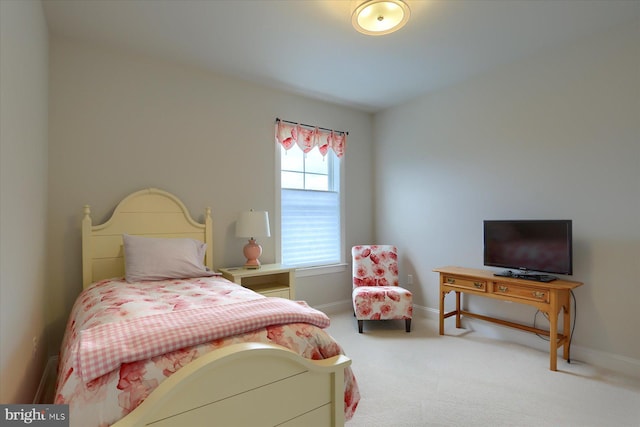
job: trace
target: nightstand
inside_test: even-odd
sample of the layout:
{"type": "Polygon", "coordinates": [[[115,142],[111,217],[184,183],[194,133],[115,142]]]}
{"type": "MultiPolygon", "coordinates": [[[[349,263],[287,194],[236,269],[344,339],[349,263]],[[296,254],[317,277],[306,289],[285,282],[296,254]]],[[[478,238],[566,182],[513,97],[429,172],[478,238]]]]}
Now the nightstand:
{"type": "Polygon", "coordinates": [[[219,272],[227,279],[242,286],[268,297],[279,297],[295,300],[295,269],[278,264],[264,264],[258,269],[248,269],[241,267],[219,268],[219,272]]]}

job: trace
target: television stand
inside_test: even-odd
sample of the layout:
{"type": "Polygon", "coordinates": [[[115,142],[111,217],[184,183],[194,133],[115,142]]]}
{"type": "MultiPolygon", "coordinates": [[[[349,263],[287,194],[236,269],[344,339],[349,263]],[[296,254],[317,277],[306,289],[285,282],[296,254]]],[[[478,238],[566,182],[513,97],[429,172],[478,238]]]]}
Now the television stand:
{"type": "Polygon", "coordinates": [[[552,282],[542,282],[513,277],[504,277],[496,276],[491,271],[450,266],[435,269],[440,275],[440,295],[439,334],[444,336],[444,319],[452,316],[456,316],[456,327],[461,329],[461,316],[471,317],[530,332],[549,337],[550,347],[550,370],[557,371],[557,352],[559,347],[563,347],[563,358],[568,361],[570,356],[571,330],[571,318],[570,291],[584,283],[557,279],[552,282]],[[486,297],[529,305],[534,307],[547,314],[550,324],[549,331],[467,311],[461,308],[461,293],[486,297]],[[456,310],[446,313],[444,309],[445,296],[452,291],[456,294],[456,310]],[[558,330],[558,317],[560,310],[563,310],[563,329],[561,334],[558,330]]]}

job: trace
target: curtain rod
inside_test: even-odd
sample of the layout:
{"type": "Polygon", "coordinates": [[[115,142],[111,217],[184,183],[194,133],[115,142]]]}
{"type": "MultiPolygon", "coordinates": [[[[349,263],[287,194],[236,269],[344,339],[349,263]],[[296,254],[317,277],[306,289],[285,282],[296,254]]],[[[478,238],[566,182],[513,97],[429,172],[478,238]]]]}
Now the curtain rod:
{"type": "Polygon", "coordinates": [[[315,126],[302,123],[299,123],[282,119],[276,118],[275,121],[276,123],[280,121],[286,123],[303,126],[306,127],[314,129],[316,128],[327,131],[331,131],[344,134],[349,136],[349,131],[340,131],[326,128],[322,127],[315,126]]]}

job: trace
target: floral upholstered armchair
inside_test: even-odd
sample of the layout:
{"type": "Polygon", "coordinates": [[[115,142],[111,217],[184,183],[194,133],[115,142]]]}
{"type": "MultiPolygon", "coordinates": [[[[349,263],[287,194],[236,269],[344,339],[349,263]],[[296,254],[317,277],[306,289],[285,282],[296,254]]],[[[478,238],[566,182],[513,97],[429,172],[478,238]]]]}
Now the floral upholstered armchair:
{"type": "Polygon", "coordinates": [[[362,334],[364,320],[381,320],[404,319],[406,332],[410,332],[412,315],[412,295],[410,291],[399,286],[397,247],[390,245],[359,245],[352,248],[353,274],[353,288],[352,295],[354,312],[358,322],[358,331],[362,334]]]}

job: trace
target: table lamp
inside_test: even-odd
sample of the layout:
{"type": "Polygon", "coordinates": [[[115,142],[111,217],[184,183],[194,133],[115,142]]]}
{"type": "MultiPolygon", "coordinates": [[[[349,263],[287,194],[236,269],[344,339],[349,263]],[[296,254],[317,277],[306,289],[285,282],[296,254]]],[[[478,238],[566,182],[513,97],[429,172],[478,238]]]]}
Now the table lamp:
{"type": "Polygon", "coordinates": [[[270,237],[270,232],[268,215],[267,211],[251,211],[241,213],[236,223],[236,237],[240,237],[249,238],[249,242],[244,247],[244,256],[248,259],[243,267],[251,269],[256,269],[260,268],[260,262],[258,259],[262,253],[262,247],[255,241],[254,237],[270,237]]]}

